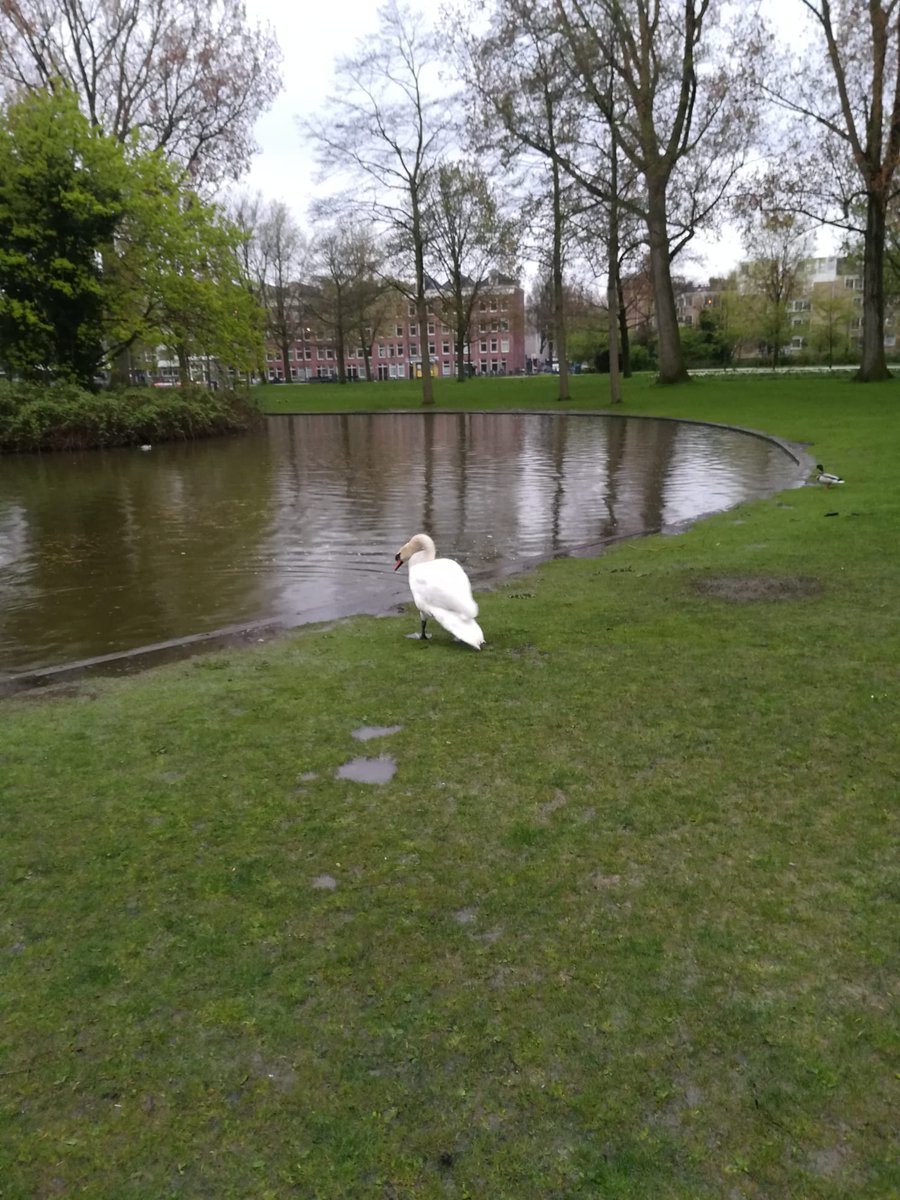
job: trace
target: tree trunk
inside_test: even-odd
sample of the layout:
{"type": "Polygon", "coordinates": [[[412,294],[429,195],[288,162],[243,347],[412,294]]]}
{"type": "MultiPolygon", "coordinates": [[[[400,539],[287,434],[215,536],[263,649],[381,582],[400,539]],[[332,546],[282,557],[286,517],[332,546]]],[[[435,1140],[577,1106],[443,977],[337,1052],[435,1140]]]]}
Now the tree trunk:
{"type": "Polygon", "coordinates": [[[650,263],[657,331],[658,384],[673,384],[688,381],[689,376],[685,366],[681,345],[670,268],[670,249],[667,224],[665,182],[648,178],[648,232],[650,251],[650,263]]]}
{"type": "Polygon", "coordinates": [[[339,285],[336,289],[335,330],[335,351],[337,362],[338,378],[339,384],[343,385],[347,384],[345,333],[345,321],[341,291],[339,285]]]}
{"type": "Polygon", "coordinates": [[[621,276],[620,264],[616,263],[616,290],[618,306],[618,316],[620,343],[620,355],[622,367],[622,374],[624,378],[630,378],[632,374],[630,352],[630,336],[628,326],[628,316],[621,276]]]}
{"type": "Polygon", "coordinates": [[[569,401],[569,392],[565,306],[563,286],[563,264],[562,231],[563,222],[560,175],[558,164],[554,158],[552,163],[553,197],[553,240],[552,265],[554,321],[557,359],[559,368],[559,379],[558,400],[562,402],[569,401]]]}
{"type": "Polygon", "coordinates": [[[422,406],[430,406],[435,403],[434,399],[427,339],[427,305],[425,292],[424,245],[417,195],[413,194],[412,199],[412,233],[414,248],[416,280],[416,307],[419,330],[420,357],[422,377],[422,406]]]}
{"type": "Polygon", "coordinates": [[[179,343],[176,350],[179,367],[179,379],[182,386],[188,386],[191,382],[189,359],[187,349],[184,343],[179,343]]]}
{"type": "Polygon", "coordinates": [[[892,377],[886,362],[884,347],[884,288],[883,275],[885,248],[885,196],[871,188],[868,193],[864,258],[862,348],[861,365],[854,378],[860,382],[878,382],[892,377]]]}
{"type": "Polygon", "coordinates": [[[619,351],[617,332],[617,278],[619,247],[618,224],[617,183],[617,143],[613,133],[610,158],[610,191],[609,214],[607,300],[608,316],[609,362],[609,405],[616,405],[622,403],[619,351]]]}
{"type": "Polygon", "coordinates": [[[465,358],[465,349],[469,332],[466,321],[465,306],[465,301],[462,291],[461,279],[457,276],[454,280],[454,293],[453,297],[455,332],[456,374],[458,383],[465,382],[468,376],[465,358]]]}

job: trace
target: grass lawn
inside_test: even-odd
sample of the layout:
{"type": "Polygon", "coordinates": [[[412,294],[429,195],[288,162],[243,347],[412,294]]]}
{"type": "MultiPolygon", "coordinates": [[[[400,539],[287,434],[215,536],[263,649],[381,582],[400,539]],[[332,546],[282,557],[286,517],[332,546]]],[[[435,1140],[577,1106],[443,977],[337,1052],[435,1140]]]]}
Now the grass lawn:
{"type": "MultiPolygon", "coordinates": [[[[488,646],[478,654],[437,633],[429,645],[404,639],[415,617],[353,619],[250,649],[203,657],[123,681],[88,681],[73,696],[0,701],[0,785],[5,832],[0,845],[0,1197],[444,1200],[883,1200],[900,1194],[897,1130],[897,827],[900,634],[900,383],[860,386],[841,379],[706,379],[669,391],[631,380],[623,410],[729,422],[812,443],[811,454],[848,480],[842,489],[803,488],[717,516],[680,535],[619,544],[600,559],[557,561],[479,597],[488,646]],[[349,758],[391,754],[398,771],[381,787],[335,777],[349,758]],[[401,725],[399,732],[362,744],[350,736],[360,725],[401,725]]],[[[287,409],[416,404],[417,387],[266,388],[287,409]]],[[[546,380],[503,380],[437,388],[440,404],[550,406],[546,380]]],[[[603,404],[605,379],[573,379],[577,407],[603,404]]]]}

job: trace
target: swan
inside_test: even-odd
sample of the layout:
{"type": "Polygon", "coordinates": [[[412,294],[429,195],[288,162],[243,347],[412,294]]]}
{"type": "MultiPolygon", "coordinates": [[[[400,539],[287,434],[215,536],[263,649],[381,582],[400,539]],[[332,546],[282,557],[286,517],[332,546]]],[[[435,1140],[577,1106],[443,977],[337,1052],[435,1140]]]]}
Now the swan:
{"type": "Polygon", "coordinates": [[[822,464],[817,464],[816,469],[819,473],[817,477],[817,482],[821,483],[827,488],[837,485],[843,484],[844,480],[836,474],[825,472],[822,464]]]}
{"type": "Polygon", "coordinates": [[[479,608],[473,597],[470,581],[464,569],[454,560],[436,557],[435,543],[427,533],[417,533],[395,555],[395,571],[406,562],[409,566],[409,586],[421,619],[421,632],[417,636],[424,639],[430,636],[426,632],[426,622],[431,617],[458,639],[479,650],[486,639],[476,620],[479,608]]]}

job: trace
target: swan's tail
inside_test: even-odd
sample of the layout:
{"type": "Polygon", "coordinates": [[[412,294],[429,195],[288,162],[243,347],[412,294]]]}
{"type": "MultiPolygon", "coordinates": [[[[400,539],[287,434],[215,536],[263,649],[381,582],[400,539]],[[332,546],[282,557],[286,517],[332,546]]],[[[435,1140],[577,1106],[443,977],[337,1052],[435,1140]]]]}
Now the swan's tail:
{"type": "Polygon", "coordinates": [[[458,639],[478,650],[486,640],[479,625],[474,619],[446,609],[433,608],[430,613],[444,628],[458,639]]]}

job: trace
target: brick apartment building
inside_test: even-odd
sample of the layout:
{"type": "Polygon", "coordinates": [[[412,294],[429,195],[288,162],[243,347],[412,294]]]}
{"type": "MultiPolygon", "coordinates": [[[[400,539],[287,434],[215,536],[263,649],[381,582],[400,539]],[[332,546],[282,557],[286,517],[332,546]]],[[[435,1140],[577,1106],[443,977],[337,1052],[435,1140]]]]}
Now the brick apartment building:
{"type": "MultiPolygon", "coordinates": [[[[367,369],[373,381],[421,377],[423,347],[426,343],[433,376],[454,377],[457,373],[455,335],[450,324],[442,318],[442,300],[436,289],[428,296],[428,319],[426,329],[420,329],[414,304],[397,292],[375,330],[368,348],[349,343],[344,351],[347,379],[367,379],[367,369]]],[[[465,367],[471,375],[512,375],[525,371],[525,295],[518,282],[497,278],[484,290],[476,303],[466,342],[465,367]]],[[[335,342],[314,320],[302,328],[289,349],[289,363],[283,363],[281,350],[269,341],[266,350],[266,374],[269,381],[303,382],[338,378],[335,342]]]]}

